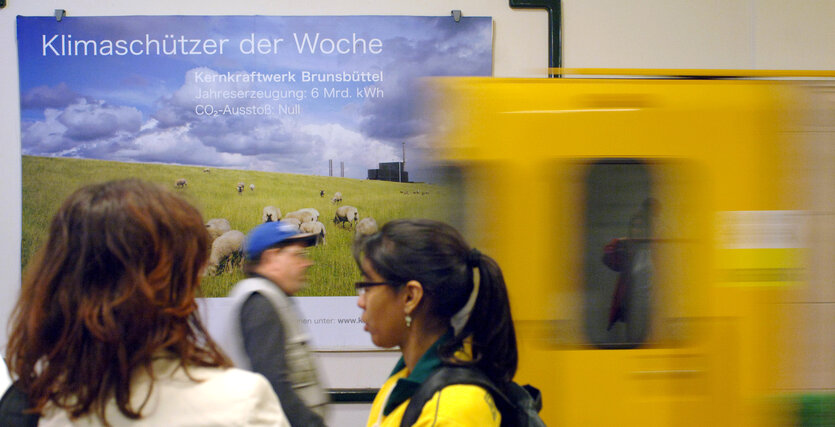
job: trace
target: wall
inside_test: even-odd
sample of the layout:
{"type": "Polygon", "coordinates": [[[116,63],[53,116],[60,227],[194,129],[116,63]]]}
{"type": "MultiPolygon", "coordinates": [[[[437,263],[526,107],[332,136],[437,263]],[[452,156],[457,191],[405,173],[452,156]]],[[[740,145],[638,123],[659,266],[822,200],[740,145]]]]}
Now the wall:
{"type": "Polygon", "coordinates": [[[563,2],[564,65],[568,67],[692,68],[765,69],[835,69],[835,26],[830,24],[835,16],[835,0],[809,0],[790,2],[775,0],[652,0],[630,1],[608,0],[567,0],[563,2]]]}

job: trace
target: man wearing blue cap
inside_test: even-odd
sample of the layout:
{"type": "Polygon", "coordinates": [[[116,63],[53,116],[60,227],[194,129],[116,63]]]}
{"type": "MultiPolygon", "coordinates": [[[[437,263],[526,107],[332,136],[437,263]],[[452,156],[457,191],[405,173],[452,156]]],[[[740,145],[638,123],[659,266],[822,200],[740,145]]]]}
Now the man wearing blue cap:
{"type": "Polygon", "coordinates": [[[231,324],[239,322],[241,327],[233,329],[222,346],[236,365],[264,375],[272,385],[292,426],[323,426],[328,399],[318,379],[313,358],[308,346],[309,336],[302,326],[294,304],[289,297],[305,287],[306,271],[313,263],[307,256],[307,248],[315,244],[318,236],[314,234],[300,234],[295,226],[280,222],[267,222],[252,229],[244,242],[245,271],[249,277],[236,284],[229,296],[233,300],[231,324]]]}

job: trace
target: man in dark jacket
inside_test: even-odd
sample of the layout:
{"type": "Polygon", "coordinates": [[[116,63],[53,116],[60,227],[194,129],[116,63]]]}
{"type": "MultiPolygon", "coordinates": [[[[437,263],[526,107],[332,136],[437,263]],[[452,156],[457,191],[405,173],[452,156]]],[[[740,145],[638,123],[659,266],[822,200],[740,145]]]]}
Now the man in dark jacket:
{"type": "Polygon", "coordinates": [[[293,426],[323,426],[328,400],[318,378],[313,358],[308,346],[309,336],[299,321],[300,317],[290,297],[305,286],[306,271],[313,263],[307,256],[308,247],[316,243],[317,236],[312,234],[300,234],[293,225],[280,222],[268,222],[255,227],[249,234],[244,244],[245,271],[249,277],[236,284],[230,295],[233,302],[233,314],[240,323],[240,329],[233,331],[232,344],[223,347],[236,364],[264,375],[272,385],[288,419],[293,426]]]}

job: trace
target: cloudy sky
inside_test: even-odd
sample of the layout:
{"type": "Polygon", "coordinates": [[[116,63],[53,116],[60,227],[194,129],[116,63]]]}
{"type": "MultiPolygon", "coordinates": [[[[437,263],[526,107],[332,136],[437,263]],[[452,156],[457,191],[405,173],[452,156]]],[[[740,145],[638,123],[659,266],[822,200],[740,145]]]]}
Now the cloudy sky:
{"type": "Polygon", "coordinates": [[[408,167],[412,180],[430,180],[420,170],[429,132],[428,117],[420,112],[420,76],[490,75],[492,66],[492,23],[490,18],[464,18],[457,24],[449,17],[357,16],[330,17],[200,16],[129,16],[125,17],[66,17],[60,22],[48,17],[18,17],[18,41],[20,69],[22,149],[24,155],[72,157],[137,162],[150,162],[321,175],[328,175],[328,160],[333,159],[335,176],[339,174],[339,162],[345,162],[345,177],[362,178],[380,162],[398,161],[405,141],[408,167]],[[383,73],[381,82],[320,83],[300,81],[303,73],[383,73]],[[198,99],[206,91],[257,91],[278,95],[280,99],[198,99]],[[239,111],[244,107],[263,107],[269,103],[272,114],[235,114],[199,115],[208,104],[216,111],[239,111]],[[241,76],[255,73],[294,76],[295,82],[251,82],[241,76]],[[324,90],[347,90],[351,97],[325,98],[324,90]],[[357,90],[376,89],[381,97],[358,97],[357,90]],[[231,76],[239,82],[227,82],[214,76],[231,76]],[[278,113],[280,104],[290,113],[278,113]],[[311,96],[316,88],[320,97],[311,96]]]}

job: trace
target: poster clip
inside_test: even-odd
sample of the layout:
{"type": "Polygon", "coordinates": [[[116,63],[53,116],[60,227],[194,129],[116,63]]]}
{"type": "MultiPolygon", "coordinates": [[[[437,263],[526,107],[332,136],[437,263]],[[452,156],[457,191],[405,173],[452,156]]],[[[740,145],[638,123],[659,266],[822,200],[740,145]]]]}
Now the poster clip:
{"type": "Polygon", "coordinates": [[[56,21],[60,22],[66,15],[66,10],[64,9],[55,9],[54,12],[54,16],[55,14],[56,21]]]}
{"type": "Polygon", "coordinates": [[[461,10],[451,10],[451,14],[456,23],[460,22],[460,21],[462,14],[461,10]]]}

